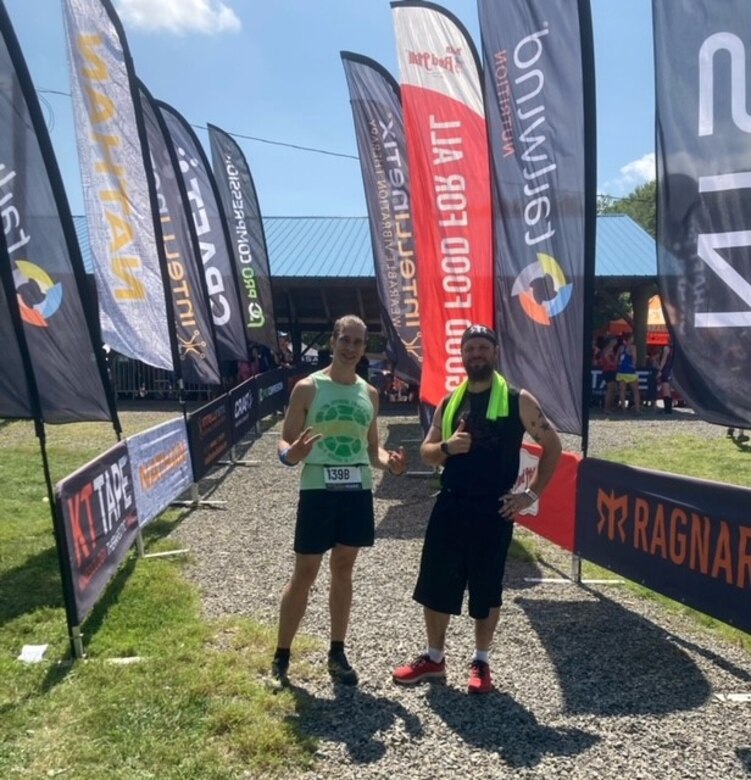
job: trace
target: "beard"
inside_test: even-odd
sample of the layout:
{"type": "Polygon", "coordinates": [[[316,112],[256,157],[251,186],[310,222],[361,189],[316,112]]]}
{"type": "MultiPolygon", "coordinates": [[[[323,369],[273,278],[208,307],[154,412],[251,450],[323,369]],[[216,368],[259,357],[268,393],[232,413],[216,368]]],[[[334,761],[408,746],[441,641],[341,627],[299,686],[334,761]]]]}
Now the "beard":
{"type": "Polygon", "coordinates": [[[477,364],[464,366],[469,380],[475,382],[480,382],[490,380],[493,374],[493,365],[489,363],[485,363],[481,364],[477,364]]]}

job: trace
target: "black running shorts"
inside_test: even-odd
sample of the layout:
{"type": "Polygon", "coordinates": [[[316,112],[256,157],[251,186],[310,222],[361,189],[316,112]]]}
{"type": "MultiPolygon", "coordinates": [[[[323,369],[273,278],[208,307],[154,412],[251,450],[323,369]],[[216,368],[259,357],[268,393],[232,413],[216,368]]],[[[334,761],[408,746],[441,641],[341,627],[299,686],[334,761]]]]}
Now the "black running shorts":
{"type": "Polygon", "coordinates": [[[513,524],[498,513],[500,506],[497,496],[477,498],[457,495],[445,489],[439,495],[430,517],[423,548],[419,574],[413,597],[418,603],[435,611],[446,614],[460,614],[465,588],[469,590],[469,613],[472,618],[481,619],[488,617],[489,609],[501,606],[503,581],[506,559],[513,532],[513,524]]]}
{"type": "Polygon", "coordinates": [[[294,551],[301,554],[321,554],[339,544],[355,547],[368,547],[373,545],[375,525],[372,494],[371,490],[339,491],[321,490],[300,490],[295,532],[294,551]]]}

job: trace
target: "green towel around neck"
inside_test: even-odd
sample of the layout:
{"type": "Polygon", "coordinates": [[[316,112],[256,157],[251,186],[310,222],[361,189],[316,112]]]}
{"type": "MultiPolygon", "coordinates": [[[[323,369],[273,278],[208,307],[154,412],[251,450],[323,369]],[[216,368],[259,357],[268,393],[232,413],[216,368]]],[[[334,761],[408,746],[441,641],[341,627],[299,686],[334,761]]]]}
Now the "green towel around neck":
{"type": "MultiPolygon", "coordinates": [[[[494,420],[508,416],[509,412],[508,395],[508,386],[504,377],[494,370],[492,380],[490,397],[486,414],[487,420],[494,420]]],[[[464,398],[468,385],[468,380],[465,380],[452,394],[448,402],[442,419],[441,434],[444,441],[452,435],[453,422],[464,398]]]]}

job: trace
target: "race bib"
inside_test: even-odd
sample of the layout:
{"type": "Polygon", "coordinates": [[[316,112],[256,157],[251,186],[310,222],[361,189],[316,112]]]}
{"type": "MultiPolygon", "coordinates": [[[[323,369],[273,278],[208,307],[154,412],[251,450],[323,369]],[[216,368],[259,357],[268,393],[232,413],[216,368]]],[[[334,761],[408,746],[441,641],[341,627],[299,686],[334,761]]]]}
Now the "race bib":
{"type": "Polygon", "coordinates": [[[361,468],[358,466],[324,466],[324,481],[327,490],[362,490],[362,479],[361,468]]]}

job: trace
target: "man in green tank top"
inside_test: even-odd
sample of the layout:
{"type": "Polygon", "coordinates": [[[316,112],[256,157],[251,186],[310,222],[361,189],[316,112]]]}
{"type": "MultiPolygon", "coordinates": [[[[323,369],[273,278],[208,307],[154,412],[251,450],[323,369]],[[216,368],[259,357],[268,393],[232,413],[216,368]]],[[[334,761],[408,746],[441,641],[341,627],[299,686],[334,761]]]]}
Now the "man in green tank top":
{"type": "Polygon", "coordinates": [[[331,340],[332,364],[298,382],[292,391],[279,444],[279,460],[288,467],[303,463],[294,543],[295,563],[293,574],[284,589],[281,603],[277,647],[272,664],[272,676],[282,686],[287,685],[291,645],[305,612],[310,589],[315,581],[324,553],[330,549],[331,582],[329,598],[331,633],[328,669],[335,682],[356,685],[359,679],[344,653],[344,641],[348,625],[352,596],[352,571],[360,548],[374,545],[374,525],[371,465],[399,476],[406,470],[405,450],[389,451],[380,446],[377,429],[378,395],[377,390],[356,374],[357,363],[365,353],[367,328],[360,318],[349,314],[336,321],[331,340]]]}
{"type": "Polygon", "coordinates": [[[499,358],[496,333],[482,325],[472,325],[461,337],[461,356],[468,379],[444,399],[421,446],[421,457],[428,466],[443,466],[441,489],[428,523],[414,599],[423,606],[428,646],[422,655],[393,671],[394,682],[407,686],[431,678],[445,679],[444,642],[451,614],[460,614],[465,590],[469,592],[468,610],[475,623],[476,650],[470,665],[468,693],[487,693],[493,689],[489,660],[490,647],[499,616],[505,563],[512,535],[514,516],[534,503],[550,481],[561,452],[560,439],[531,393],[509,387],[504,377],[494,370],[499,358]],[[521,445],[525,430],[543,448],[536,473],[525,492],[510,493],[518,475],[521,445]]]}

